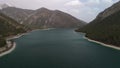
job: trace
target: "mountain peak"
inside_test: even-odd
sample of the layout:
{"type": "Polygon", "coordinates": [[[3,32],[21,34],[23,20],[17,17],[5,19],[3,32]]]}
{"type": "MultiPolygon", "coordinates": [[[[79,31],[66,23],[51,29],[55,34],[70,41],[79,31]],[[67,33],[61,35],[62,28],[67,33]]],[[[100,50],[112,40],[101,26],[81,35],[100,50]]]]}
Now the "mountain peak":
{"type": "Polygon", "coordinates": [[[43,7],[35,11],[34,15],[30,16],[27,20],[24,21],[24,24],[27,25],[31,26],[31,27],[36,29],[37,28],[72,28],[81,27],[85,25],[85,23],[84,23],[71,15],[67,13],[63,12],[59,10],[50,10],[46,8],[43,7]]]}
{"type": "Polygon", "coordinates": [[[4,3],[5,4],[0,4],[0,9],[6,8],[10,6],[9,5],[4,3]]]}
{"type": "Polygon", "coordinates": [[[48,11],[50,10],[44,7],[43,7],[36,10],[41,11],[48,11]]]}
{"type": "Polygon", "coordinates": [[[39,9],[43,10],[49,10],[47,8],[43,7],[39,9]]]}
{"type": "Polygon", "coordinates": [[[10,8],[3,9],[2,12],[7,15],[11,17],[17,21],[21,23],[34,29],[45,28],[64,28],[62,27],[67,28],[72,28],[76,27],[74,28],[81,26],[79,27],[84,26],[84,23],[71,15],[67,13],[57,10],[50,10],[46,8],[42,7],[42,8],[35,10],[32,11],[32,12],[25,9],[24,10],[19,8],[14,9],[10,8]]]}

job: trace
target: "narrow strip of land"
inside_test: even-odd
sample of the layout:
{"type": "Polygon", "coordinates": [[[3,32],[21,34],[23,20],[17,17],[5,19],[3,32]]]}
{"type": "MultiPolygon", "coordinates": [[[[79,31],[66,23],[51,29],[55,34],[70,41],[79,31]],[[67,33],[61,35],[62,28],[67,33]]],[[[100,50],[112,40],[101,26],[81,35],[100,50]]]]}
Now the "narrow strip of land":
{"type": "Polygon", "coordinates": [[[10,53],[15,49],[16,45],[16,43],[11,41],[6,41],[6,43],[7,43],[4,47],[0,48],[0,57],[1,57],[10,53]]]}
{"type": "Polygon", "coordinates": [[[118,47],[114,45],[105,44],[105,43],[94,40],[91,39],[87,37],[85,37],[83,38],[88,40],[88,41],[96,43],[101,45],[115,49],[120,50],[120,47],[118,47]]]}
{"type": "Polygon", "coordinates": [[[6,37],[6,45],[5,46],[0,48],[0,57],[1,57],[10,53],[15,49],[16,45],[17,44],[13,41],[11,40],[14,39],[18,38],[26,34],[28,33],[23,33],[21,34],[20,34],[13,36],[6,37]]]}

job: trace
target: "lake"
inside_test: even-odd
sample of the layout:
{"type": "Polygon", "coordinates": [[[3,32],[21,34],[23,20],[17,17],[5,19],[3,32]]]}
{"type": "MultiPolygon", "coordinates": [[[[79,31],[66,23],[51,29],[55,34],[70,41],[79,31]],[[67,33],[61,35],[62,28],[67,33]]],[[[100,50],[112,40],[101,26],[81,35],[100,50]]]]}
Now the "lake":
{"type": "Polygon", "coordinates": [[[52,29],[50,30],[42,30],[34,31],[17,39],[14,39],[17,45],[16,44],[16,49],[11,53],[0,58],[0,68],[120,68],[120,51],[110,48],[102,46],[99,44],[94,43],[87,40],[83,38],[84,36],[84,34],[75,32],[74,29],[52,29]]]}

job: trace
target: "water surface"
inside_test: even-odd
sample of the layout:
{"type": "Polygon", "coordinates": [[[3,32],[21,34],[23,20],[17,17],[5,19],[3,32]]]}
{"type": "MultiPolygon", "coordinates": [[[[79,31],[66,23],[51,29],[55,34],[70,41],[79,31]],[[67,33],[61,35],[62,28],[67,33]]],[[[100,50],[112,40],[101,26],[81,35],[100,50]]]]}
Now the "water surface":
{"type": "Polygon", "coordinates": [[[92,42],[90,42],[83,38],[85,34],[74,32],[74,29],[52,29],[50,30],[42,30],[30,32],[28,35],[25,35],[19,38],[14,40],[16,42],[17,46],[15,50],[11,53],[10,54],[0,58],[0,68],[120,68],[120,51],[110,48],[108,48],[92,42]]]}

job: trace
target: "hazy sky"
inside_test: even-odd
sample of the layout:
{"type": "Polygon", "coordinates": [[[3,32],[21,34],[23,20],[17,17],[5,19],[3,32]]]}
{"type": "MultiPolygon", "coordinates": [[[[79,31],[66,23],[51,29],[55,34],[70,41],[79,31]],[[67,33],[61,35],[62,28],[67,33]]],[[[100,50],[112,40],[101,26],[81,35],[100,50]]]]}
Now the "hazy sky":
{"type": "Polygon", "coordinates": [[[15,6],[20,8],[31,9],[37,9],[43,7],[47,7],[45,8],[51,9],[53,10],[58,9],[65,12],[69,13],[74,16],[84,21],[89,22],[95,18],[98,13],[102,11],[106,8],[110,6],[116,2],[120,1],[118,0],[0,0],[0,3],[6,3],[12,6],[15,6]]]}

